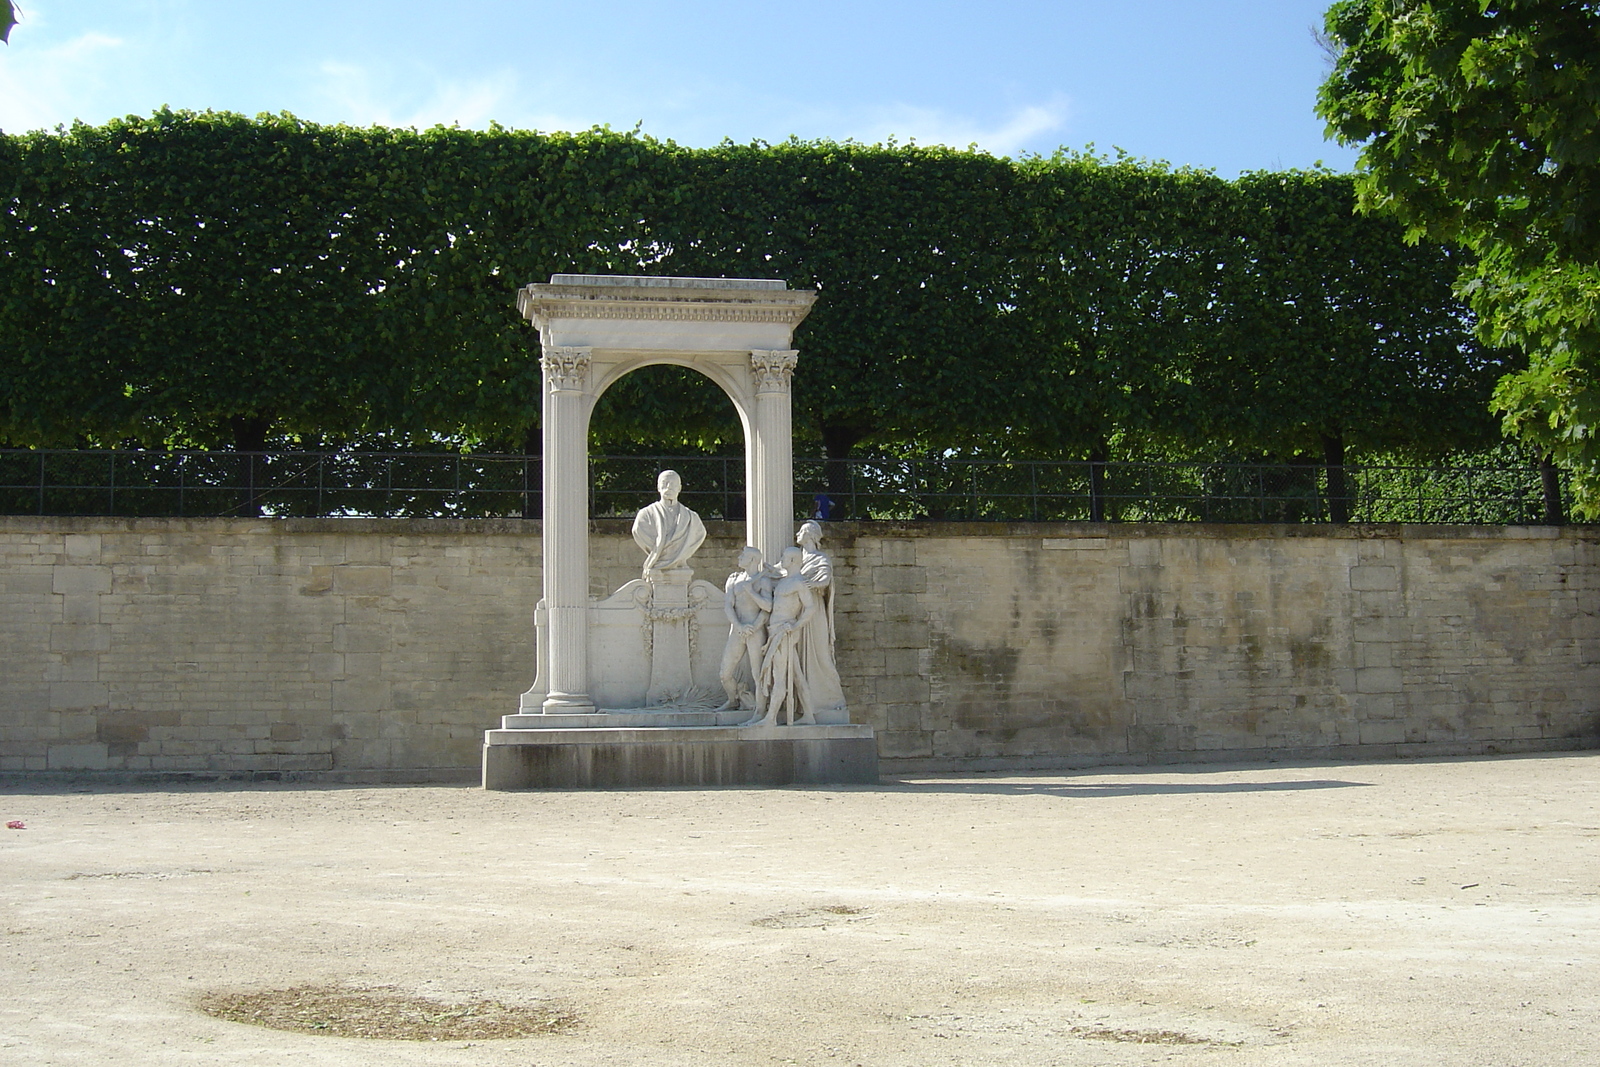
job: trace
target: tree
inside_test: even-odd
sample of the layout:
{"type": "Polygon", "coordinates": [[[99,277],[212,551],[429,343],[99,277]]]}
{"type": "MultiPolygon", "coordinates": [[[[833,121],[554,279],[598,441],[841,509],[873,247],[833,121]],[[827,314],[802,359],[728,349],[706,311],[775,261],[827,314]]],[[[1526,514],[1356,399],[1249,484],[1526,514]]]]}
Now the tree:
{"type": "Polygon", "coordinates": [[[1111,161],[1090,153],[1063,153],[1025,161],[1031,242],[1017,299],[1028,354],[1013,416],[1012,437],[1032,454],[1091,460],[1091,515],[1097,520],[1107,516],[1101,463],[1110,458],[1113,437],[1147,446],[1191,438],[1198,423],[1190,371],[1199,338],[1207,330],[1229,192],[1227,183],[1207,172],[1169,168],[1121,156],[1111,161]]]}
{"type": "Polygon", "coordinates": [[[1280,457],[1315,456],[1326,465],[1332,518],[1345,521],[1343,470],[1349,453],[1399,452],[1430,459],[1453,450],[1479,449],[1492,441],[1493,425],[1486,407],[1495,380],[1507,370],[1506,353],[1476,343],[1465,308],[1452,296],[1451,283],[1468,253],[1429,242],[1408,245],[1394,220],[1356,214],[1352,183],[1346,176],[1314,171],[1246,174],[1233,183],[1238,238],[1224,255],[1213,322],[1193,377],[1212,423],[1210,434],[1224,450],[1280,457]]]}
{"type": "Polygon", "coordinates": [[[672,157],[676,171],[647,220],[645,244],[657,258],[649,269],[671,274],[784,278],[795,288],[817,288],[823,295],[795,336],[804,362],[794,384],[796,434],[820,442],[828,459],[829,492],[843,498],[847,458],[858,445],[914,442],[942,448],[1005,425],[1014,412],[1016,389],[1014,323],[1016,271],[1025,237],[1015,166],[1008,160],[945,148],[790,140],[779,144],[723,145],[704,151],[677,150],[672,157]]]}
{"type": "Polygon", "coordinates": [[[364,433],[469,435],[522,445],[539,416],[537,338],[515,312],[517,286],[557,271],[629,272],[638,261],[617,251],[632,235],[618,229],[637,217],[639,140],[609,133],[553,137],[507,131],[357,129],[308,123],[289,117],[162,111],[148,117],[0,139],[0,332],[8,348],[0,366],[0,440],[39,445],[132,440],[257,449],[297,432],[335,441],[364,433]]]}
{"type": "MultiPolygon", "coordinates": [[[[804,355],[793,393],[796,436],[826,449],[831,490],[844,484],[852,449],[1089,459],[1240,450],[1280,456],[1459,444],[1456,428],[1486,408],[1487,394],[1462,338],[1467,318],[1440,281],[1461,256],[1428,241],[1407,249],[1391,220],[1352,217],[1348,180],[1329,175],[1257,175],[1229,183],[1209,173],[1076,153],[1014,161],[942,148],[797,141],[693,150],[625,133],[370,129],[163,109],[152,116],[0,138],[0,443],[29,445],[194,444],[250,451],[363,439],[468,441],[481,450],[538,450],[539,338],[516,313],[516,289],[557,272],[782,278],[823,295],[795,338],[804,355]]],[[[623,379],[595,410],[592,439],[604,450],[737,452],[743,440],[731,403],[705,378],[663,367],[623,379]]]]}
{"type": "Polygon", "coordinates": [[[273,430],[350,430],[386,391],[373,385],[372,356],[407,334],[382,311],[397,298],[386,284],[417,240],[418,212],[405,213],[412,226],[396,227],[384,211],[385,171],[382,139],[355,136],[347,127],[314,127],[290,118],[187,114],[161,110],[148,119],[129,118],[95,128],[79,124],[63,136],[27,134],[17,142],[28,159],[6,214],[24,270],[6,272],[5,311],[14,353],[0,395],[35,403],[10,409],[11,436],[41,443],[85,433],[110,441],[126,438],[262,449],[273,430]],[[62,394],[30,385],[34,376],[94,392],[90,408],[38,400],[62,394]]]}
{"type": "Polygon", "coordinates": [[[10,0],[0,0],[0,41],[9,44],[9,34],[17,21],[15,4],[10,0]]]}
{"type": "Polygon", "coordinates": [[[1339,51],[1335,68],[1320,91],[1318,110],[1341,143],[1361,146],[1360,196],[1363,207],[1397,216],[1412,238],[1459,242],[1478,253],[1461,275],[1459,289],[1475,310],[1486,342],[1521,346],[1528,356],[1527,369],[1503,378],[1493,400],[1507,430],[1572,470],[1579,514],[1600,516],[1600,105],[1600,9],[1590,0],[1343,0],[1328,10],[1325,29],[1339,51]]]}

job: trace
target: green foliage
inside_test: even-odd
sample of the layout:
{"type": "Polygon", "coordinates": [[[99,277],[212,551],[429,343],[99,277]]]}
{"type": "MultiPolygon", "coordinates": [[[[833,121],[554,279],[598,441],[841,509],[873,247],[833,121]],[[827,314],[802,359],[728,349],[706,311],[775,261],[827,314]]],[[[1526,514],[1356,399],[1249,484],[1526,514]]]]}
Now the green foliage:
{"type": "Polygon", "coordinates": [[[559,270],[616,270],[617,207],[638,193],[628,185],[637,139],[605,133],[556,138],[508,132],[362,130],[317,126],[287,117],[161,112],[150,117],[8,139],[0,307],[12,356],[0,370],[4,433],[32,443],[68,442],[80,437],[215,444],[267,426],[279,433],[517,432],[536,419],[539,389],[530,333],[514,311],[514,293],[527,279],[559,270]]]}
{"type": "Polygon", "coordinates": [[[1400,226],[1386,218],[1358,215],[1350,177],[1322,172],[1251,173],[1234,182],[1236,216],[1220,270],[1216,318],[1194,378],[1215,438],[1234,454],[1313,455],[1338,465],[1347,448],[1361,454],[1398,453],[1420,458],[1488,445],[1495,435],[1484,400],[1508,368],[1508,352],[1479,345],[1471,336],[1451,284],[1466,255],[1433,243],[1407,244],[1400,226]]]}
{"type": "Polygon", "coordinates": [[[9,34],[17,21],[15,4],[10,0],[0,0],[0,41],[9,44],[9,34]]]}
{"type": "Polygon", "coordinates": [[[1218,265],[1227,242],[1234,197],[1229,185],[1209,173],[1145,164],[1122,155],[1111,162],[1092,155],[1065,153],[1024,162],[1033,238],[1025,266],[1029,274],[1018,288],[1018,314],[1025,327],[1027,367],[1020,394],[1028,450],[1081,458],[1105,459],[1112,439],[1119,435],[1150,441],[1194,441],[1203,435],[1204,417],[1192,378],[1204,336],[1212,327],[1218,265]]]}
{"type": "MultiPolygon", "coordinates": [[[[1352,216],[1349,180],[1328,174],[1253,175],[1232,183],[1203,172],[1077,152],[1015,161],[940,147],[792,141],[691,150],[627,133],[358,129],[291,118],[163,111],[148,117],[0,139],[0,437],[22,445],[135,442],[259,447],[263,442],[464,441],[516,452],[535,441],[540,392],[536,334],[516,314],[515,290],[557,272],[775,277],[822,295],[795,338],[803,359],[795,384],[796,432],[838,459],[855,450],[1076,457],[1216,451],[1288,457],[1317,449],[1330,433],[1354,447],[1436,452],[1481,442],[1495,357],[1471,343],[1466,315],[1447,293],[1459,256],[1434,245],[1405,246],[1392,223],[1352,216]]],[[[743,438],[730,403],[705,379],[665,367],[624,378],[597,405],[591,436],[601,452],[739,452],[743,438]]]]}
{"type": "Polygon", "coordinates": [[[912,146],[790,141],[775,145],[725,145],[703,152],[674,152],[674,202],[649,220],[647,242],[667,274],[784,278],[795,288],[817,288],[822,296],[797,335],[804,370],[796,375],[795,402],[806,430],[824,440],[892,440],[929,432],[944,439],[968,426],[991,426],[1005,419],[1013,374],[1006,372],[1005,305],[1013,299],[1012,273],[1021,255],[1013,165],[983,154],[912,146]]]}
{"type": "Polygon", "coordinates": [[[1549,249],[1592,262],[1600,248],[1600,188],[1593,171],[1600,158],[1600,11],[1589,0],[1342,0],[1330,8],[1325,25],[1341,56],[1320,94],[1320,111],[1341,142],[1361,145],[1363,200],[1396,214],[1416,235],[1475,244],[1486,238],[1500,245],[1522,245],[1537,262],[1549,249]]]}
{"type": "Polygon", "coordinates": [[[1478,315],[1481,335],[1489,344],[1520,346],[1528,356],[1528,368],[1504,379],[1494,395],[1506,429],[1574,471],[1580,514],[1600,515],[1600,434],[1596,433],[1594,385],[1600,346],[1595,320],[1600,258],[1600,9],[1582,0],[1344,0],[1328,10],[1327,31],[1342,53],[1321,92],[1319,110],[1342,142],[1362,145],[1360,190],[1363,206],[1396,216],[1414,239],[1456,241],[1478,253],[1462,270],[1460,291],[1478,315]]]}

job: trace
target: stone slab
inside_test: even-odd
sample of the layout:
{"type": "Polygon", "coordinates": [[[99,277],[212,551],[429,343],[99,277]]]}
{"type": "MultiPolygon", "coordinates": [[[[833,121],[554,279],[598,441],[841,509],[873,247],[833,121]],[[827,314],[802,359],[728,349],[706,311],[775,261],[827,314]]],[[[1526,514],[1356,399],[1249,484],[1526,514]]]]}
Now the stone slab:
{"type": "Polygon", "coordinates": [[[755,714],[749,710],[714,711],[700,710],[643,709],[635,711],[619,711],[609,710],[586,714],[535,713],[506,715],[502,717],[502,728],[506,730],[553,730],[622,727],[701,727],[736,726],[751,719],[755,714]]]}
{"type": "Polygon", "coordinates": [[[787,290],[786,280],[777,279],[715,278],[608,275],[556,273],[550,277],[550,285],[617,287],[626,288],[720,289],[787,290]]]}
{"type": "Polygon", "coordinates": [[[878,780],[877,742],[870,726],[840,725],[805,727],[598,728],[594,729],[486,730],[483,751],[483,788],[493,790],[564,789],[617,789],[661,787],[768,786],[799,784],[875,784],[878,780]]]}

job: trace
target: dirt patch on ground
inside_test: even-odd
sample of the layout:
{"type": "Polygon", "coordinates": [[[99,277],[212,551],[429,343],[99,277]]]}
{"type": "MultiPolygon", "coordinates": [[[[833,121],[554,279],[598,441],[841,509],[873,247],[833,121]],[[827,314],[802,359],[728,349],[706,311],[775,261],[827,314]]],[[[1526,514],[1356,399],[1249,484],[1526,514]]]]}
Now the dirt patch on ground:
{"type": "Polygon", "coordinates": [[[1168,1030],[1142,1030],[1087,1028],[1072,1029],[1073,1035],[1085,1039],[1137,1044],[1180,1045],[1213,1045],[1237,1047],[1241,1042],[1221,1042],[1181,1032],[1168,1030]]]}
{"type": "Polygon", "coordinates": [[[215,991],[202,994],[194,1002],[201,1011],[216,1018],[274,1029],[340,1037],[433,1041],[516,1039],[554,1033],[573,1028],[578,1023],[574,1014],[548,1006],[512,1006],[484,998],[452,1003],[386,988],[359,989],[334,986],[301,985],[283,989],[245,992],[215,991]]]}
{"type": "Polygon", "coordinates": [[[770,929],[791,929],[824,927],[835,923],[859,921],[867,916],[866,909],[844,905],[827,905],[816,907],[791,909],[751,921],[752,926],[770,929]]]}

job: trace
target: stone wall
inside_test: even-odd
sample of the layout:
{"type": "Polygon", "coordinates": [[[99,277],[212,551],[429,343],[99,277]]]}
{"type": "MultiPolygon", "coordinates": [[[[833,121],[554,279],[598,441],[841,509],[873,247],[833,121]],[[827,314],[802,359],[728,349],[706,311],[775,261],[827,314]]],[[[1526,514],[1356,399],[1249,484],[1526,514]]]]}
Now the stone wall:
{"type": "MultiPolygon", "coordinates": [[[[1115,762],[1521,751],[1600,744],[1600,530],[1574,528],[835,524],[825,545],[837,557],[839,659],[855,718],[877,728],[885,769],[1024,768],[1115,762]]],[[[515,521],[0,519],[0,772],[272,773],[359,779],[475,776],[482,731],[510,711],[533,678],[531,617],[539,585],[538,524],[515,521]]],[[[595,523],[592,591],[601,596],[637,574],[638,555],[622,523],[595,523]]],[[[739,526],[712,523],[699,574],[720,584],[743,535],[739,526]]]]}
{"type": "Polygon", "coordinates": [[[1050,767],[1076,763],[1509,752],[1600,745],[1600,530],[1577,528],[1210,526],[963,526],[858,531],[840,577],[850,624],[839,626],[853,703],[872,708],[883,758],[908,767],[1050,767]]]}

